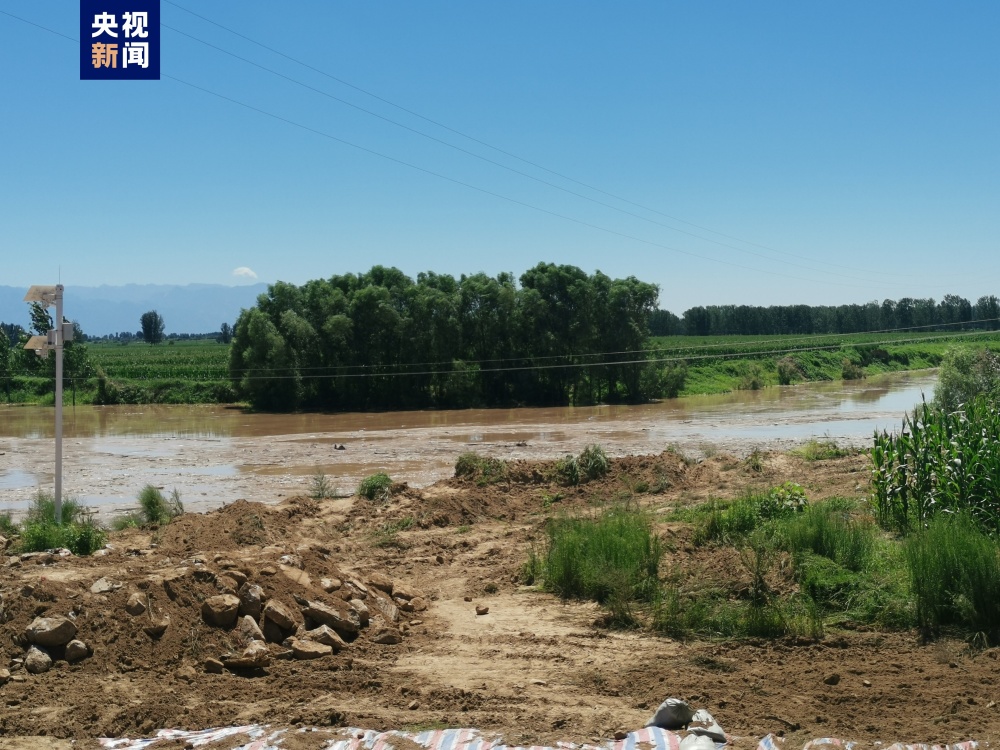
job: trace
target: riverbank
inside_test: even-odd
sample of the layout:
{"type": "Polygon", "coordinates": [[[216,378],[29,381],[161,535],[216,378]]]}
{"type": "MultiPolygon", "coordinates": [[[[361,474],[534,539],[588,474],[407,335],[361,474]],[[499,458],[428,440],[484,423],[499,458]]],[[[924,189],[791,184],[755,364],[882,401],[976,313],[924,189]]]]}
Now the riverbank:
{"type": "MultiPolygon", "coordinates": [[[[135,497],[146,483],[179,489],[189,510],[208,510],[241,498],[279,498],[307,492],[319,471],[339,493],[351,493],[363,477],[382,470],[396,480],[423,487],[450,476],[458,455],[470,451],[505,459],[557,459],[597,442],[612,456],[658,453],[669,446],[694,459],[725,451],[741,458],[753,450],[788,450],[813,438],[833,441],[842,446],[866,447],[876,429],[896,429],[904,412],[934,392],[934,372],[889,374],[853,382],[829,382],[666,400],[656,404],[534,409],[491,409],[339,414],[248,414],[239,409],[216,406],[167,406],[161,405],[67,408],[64,417],[64,485],[66,493],[97,509],[104,518],[135,505],[135,497]]],[[[0,508],[22,513],[37,487],[52,487],[53,445],[53,409],[34,406],[0,407],[0,508]]]]}
{"type": "MultiPolygon", "coordinates": [[[[1000,350],[1000,339],[996,332],[959,332],[880,335],[860,334],[845,336],[775,336],[661,337],[650,339],[646,353],[653,367],[661,372],[663,395],[706,395],[763,389],[774,385],[861,379],[894,372],[912,372],[938,367],[949,346],[970,345],[1000,350]],[[668,374],[683,371],[681,380],[668,374]]],[[[154,346],[139,343],[121,344],[87,344],[91,375],[66,379],[64,403],[69,405],[206,404],[242,405],[228,373],[229,346],[210,341],[188,341],[154,346]]],[[[49,405],[54,402],[52,378],[22,375],[0,381],[0,397],[11,403],[49,405]]],[[[575,405],[588,405],[582,394],[575,405]]]]}

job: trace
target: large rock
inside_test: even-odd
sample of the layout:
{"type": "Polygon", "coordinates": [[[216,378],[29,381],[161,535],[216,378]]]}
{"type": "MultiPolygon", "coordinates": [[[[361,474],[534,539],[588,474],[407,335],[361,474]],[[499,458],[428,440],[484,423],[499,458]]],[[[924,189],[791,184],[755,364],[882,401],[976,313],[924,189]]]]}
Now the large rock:
{"type": "Polygon", "coordinates": [[[366,626],[369,624],[370,618],[369,610],[365,603],[359,599],[351,599],[347,604],[358,614],[361,626],[366,626]]]}
{"type": "Polygon", "coordinates": [[[285,643],[291,650],[294,658],[299,659],[313,659],[331,655],[332,650],[330,646],[315,641],[295,638],[289,638],[285,643]]]}
{"type": "Polygon", "coordinates": [[[159,619],[154,619],[143,626],[144,632],[152,638],[155,639],[161,638],[170,624],[170,620],[169,616],[165,616],[159,619]]]}
{"type": "Polygon", "coordinates": [[[264,634],[254,619],[249,616],[245,616],[240,619],[238,627],[238,632],[243,639],[249,641],[265,641],[264,634]]]}
{"type": "Polygon", "coordinates": [[[324,592],[329,593],[336,591],[342,587],[343,583],[340,578],[321,578],[320,585],[324,592]]]}
{"type": "Polygon", "coordinates": [[[403,639],[401,634],[396,628],[383,628],[376,633],[372,640],[374,643],[386,645],[393,645],[401,643],[403,639]]]}
{"type": "Polygon", "coordinates": [[[86,658],[90,655],[90,651],[87,645],[82,641],[75,639],[66,644],[65,655],[66,661],[70,663],[74,663],[82,660],[86,658]]]}
{"type": "Polygon", "coordinates": [[[46,651],[35,646],[30,646],[24,660],[24,664],[25,668],[29,673],[36,674],[47,672],[52,666],[52,660],[46,651]]]}
{"type": "Polygon", "coordinates": [[[303,615],[308,619],[320,624],[324,624],[330,627],[342,635],[352,636],[359,632],[361,625],[361,620],[358,612],[347,603],[341,600],[334,600],[329,604],[312,601],[302,610],[303,615]]]}
{"type": "Polygon", "coordinates": [[[407,601],[418,597],[426,599],[427,598],[421,590],[415,587],[399,581],[394,581],[391,594],[394,599],[402,599],[407,601]]]}
{"type": "Polygon", "coordinates": [[[145,613],[146,609],[146,596],[138,592],[133,592],[129,597],[125,607],[126,610],[130,615],[137,616],[145,613]]]}
{"type": "Polygon", "coordinates": [[[210,597],[203,602],[201,610],[202,616],[206,623],[215,626],[229,628],[235,625],[239,609],[240,601],[237,596],[229,594],[222,594],[210,597]]]}
{"type": "Polygon", "coordinates": [[[11,678],[11,674],[9,670],[5,668],[0,668],[0,686],[5,685],[11,678]]]}
{"type": "Polygon", "coordinates": [[[293,630],[297,627],[297,623],[291,612],[283,605],[279,602],[272,599],[267,602],[263,609],[262,614],[263,620],[271,622],[283,630],[293,630]]]}
{"type": "Polygon", "coordinates": [[[399,617],[399,608],[392,602],[390,598],[381,592],[376,592],[371,599],[387,624],[392,624],[398,621],[399,617]]]}
{"type": "Polygon", "coordinates": [[[267,646],[263,643],[258,641],[254,641],[247,646],[239,657],[223,657],[222,661],[225,666],[230,669],[255,669],[267,667],[271,662],[271,655],[267,646]]]}
{"type": "Polygon", "coordinates": [[[368,578],[368,582],[370,586],[378,589],[388,594],[392,594],[393,583],[392,579],[386,574],[379,572],[374,572],[368,578]]]}
{"type": "Polygon", "coordinates": [[[306,639],[311,640],[331,647],[334,653],[338,653],[342,649],[346,648],[346,644],[336,632],[331,628],[325,625],[321,625],[315,629],[306,631],[302,636],[306,639]]]}
{"type": "Polygon", "coordinates": [[[104,594],[111,593],[123,587],[122,584],[111,580],[105,577],[101,577],[90,587],[90,591],[95,594],[104,594]]]}
{"type": "Polygon", "coordinates": [[[74,622],[65,616],[54,616],[52,617],[36,617],[28,627],[26,631],[27,640],[31,643],[42,646],[51,647],[64,646],[76,636],[77,628],[74,622]]]}
{"type": "Polygon", "coordinates": [[[263,590],[259,585],[253,584],[245,584],[240,587],[239,592],[240,603],[239,612],[240,616],[249,616],[256,620],[260,618],[263,606],[264,595],[263,590]]]}

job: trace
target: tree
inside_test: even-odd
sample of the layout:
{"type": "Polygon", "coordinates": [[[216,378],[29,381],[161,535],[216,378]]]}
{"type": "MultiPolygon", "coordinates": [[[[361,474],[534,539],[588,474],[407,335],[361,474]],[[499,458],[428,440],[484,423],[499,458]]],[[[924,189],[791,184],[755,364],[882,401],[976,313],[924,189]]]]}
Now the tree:
{"type": "Polygon", "coordinates": [[[152,310],[143,314],[140,319],[142,337],[145,342],[151,345],[161,343],[163,339],[164,331],[164,321],[161,315],[154,310],[152,310]]]}
{"type": "Polygon", "coordinates": [[[228,322],[224,322],[221,326],[219,339],[219,343],[229,345],[232,339],[232,328],[228,322]]]}

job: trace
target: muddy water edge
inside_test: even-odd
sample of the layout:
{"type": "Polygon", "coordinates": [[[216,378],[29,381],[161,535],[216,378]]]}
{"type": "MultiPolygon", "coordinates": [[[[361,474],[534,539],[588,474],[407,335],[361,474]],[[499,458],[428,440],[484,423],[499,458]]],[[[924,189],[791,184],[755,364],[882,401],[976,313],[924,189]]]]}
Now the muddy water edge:
{"type": "MultiPolygon", "coordinates": [[[[933,394],[936,372],[899,373],[861,381],[816,383],[670,400],[647,405],[335,414],[250,414],[234,408],[160,405],[66,408],[64,420],[64,488],[67,495],[95,508],[105,518],[133,506],[139,490],[146,484],[179,490],[188,510],[207,510],[241,498],[272,502],[307,491],[320,470],[341,494],[349,494],[363,477],[382,470],[394,478],[420,487],[451,475],[456,457],[469,450],[502,458],[556,458],[597,442],[611,455],[657,453],[671,446],[692,455],[716,450],[742,455],[754,449],[787,449],[813,438],[829,438],[843,445],[864,446],[876,429],[897,429],[904,412],[933,394]]],[[[53,410],[49,407],[0,406],[0,509],[22,513],[37,489],[53,486],[53,410]]]]}

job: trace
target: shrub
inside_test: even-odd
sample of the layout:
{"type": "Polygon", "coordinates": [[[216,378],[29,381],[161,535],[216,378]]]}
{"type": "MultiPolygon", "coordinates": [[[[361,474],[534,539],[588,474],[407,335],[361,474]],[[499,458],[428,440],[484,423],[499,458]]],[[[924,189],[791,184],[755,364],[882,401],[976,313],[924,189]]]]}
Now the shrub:
{"type": "Polygon", "coordinates": [[[696,544],[702,544],[708,541],[721,541],[734,542],[745,538],[768,521],[789,516],[807,507],[807,500],[803,488],[795,483],[788,482],[765,493],[750,491],[730,503],[714,502],[710,504],[707,514],[695,531],[693,539],[696,544]]]}
{"type": "Polygon", "coordinates": [[[357,494],[374,502],[384,502],[388,500],[392,483],[391,478],[386,474],[381,472],[369,476],[362,480],[358,487],[357,494]]]}
{"type": "Polygon", "coordinates": [[[796,561],[801,561],[809,553],[830,559],[847,570],[858,572],[866,568],[875,550],[877,530],[872,524],[850,518],[848,514],[828,502],[807,509],[784,522],[782,528],[786,545],[796,561]]]}
{"type": "Polygon", "coordinates": [[[492,457],[481,457],[474,453],[468,452],[459,456],[455,468],[455,476],[473,479],[481,486],[509,480],[509,467],[506,461],[492,457]]]}
{"type": "Polygon", "coordinates": [[[848,358],[844,358],[842,362],[842,380],[855,380],[864,379],[865,375],[863,367],[855,363],[848,358]]]}
{"type": "Polygon", "coordinates": [[[148,484],[139,493],[138,498],[143,518],[147,524],[166,524],[183,513],[183,506],[178,490],[173,489],[169,498],[165,497],[159,489],[148,484]]]}
{"type": "Polygon", "coordinates": [[[1000,400],[1000,356],[987,349],[977,351],[971,348],[953,347],[947,350],[941,363],[939,378],[935,393],[935,405],[947,411],[958,410],[962,404],[970,402],[978,396],[984,396],[994,403],[1000,400]]]}
{"type": "Polygon", "coordinates": [[[0,534],[8,537],[17,535],[20,532],[17,526],[13,521],[10,512],[6,512],[4,513],[0,513],[0,534]]]}
{"type": "Polygon", "coordinates": [[[456,461],[454,473],[454,477],[470,477],[474,475],[480,466],[480,457],[476,454],[472,452],[467,452],[460,455],[456,461]]]}
{"type": "Polygon", "coordinates": [[[580,469],[576,457],[568,454],[566,457],[556,462],[555,469],[555,473],[561,482],[568,485],[576,485],[580,483],[580,469]]]}
{"type": "Polygon", "coordinates": [[[765,374],[760,364],[756,362],[751,362],[746,365],[743,374],[737,386],[737,390],[761,390],[766,384],[765,374]]]}
{"type": "Polygon", "coordinates": [[[822,440],[812,439],[802,446],[791,451],[792,455],[797,455],[809,461],[814,461],[831,459],[846,456],[855,452],[850,449],[841,448],[832,440],[822,440]]]}
{"type": "Polygon", "coordinates": [[[777,368],[778,382],[782,385],[789,385],[797,378],[802,377],[802,373],[797,362],[790,356],[785,356],[778,360],[776,364],[777,368]]]}
{"type": "Polygon", "coordinates": [[[55,505],[53,496],[40,492],[34,500],[21,528],[18,549],[22,552],[44,551],[53,549],[66,548],[77,555],[88,555],[103,546],[105,541],[105,531],[89,519],[83,519],[85,508],[73,499],[65,499],[62,504],[61,523],[55,523],[55,505]]]}
{"type": "Polygon", "coordinates": [[[577,462],[581,472],[584,481],[590,481],[602,477],[607,474],[610,466],[609,459],[600,445],[592,444],[585,447],[578,457],[577,462]]]}
{"type": "Polygon", "coordinates": [[[319,470],[312,477],[310,489],[310,497],[319,500],[328,499],[335,496],[335,489],[323,471],[319,470]]]}

